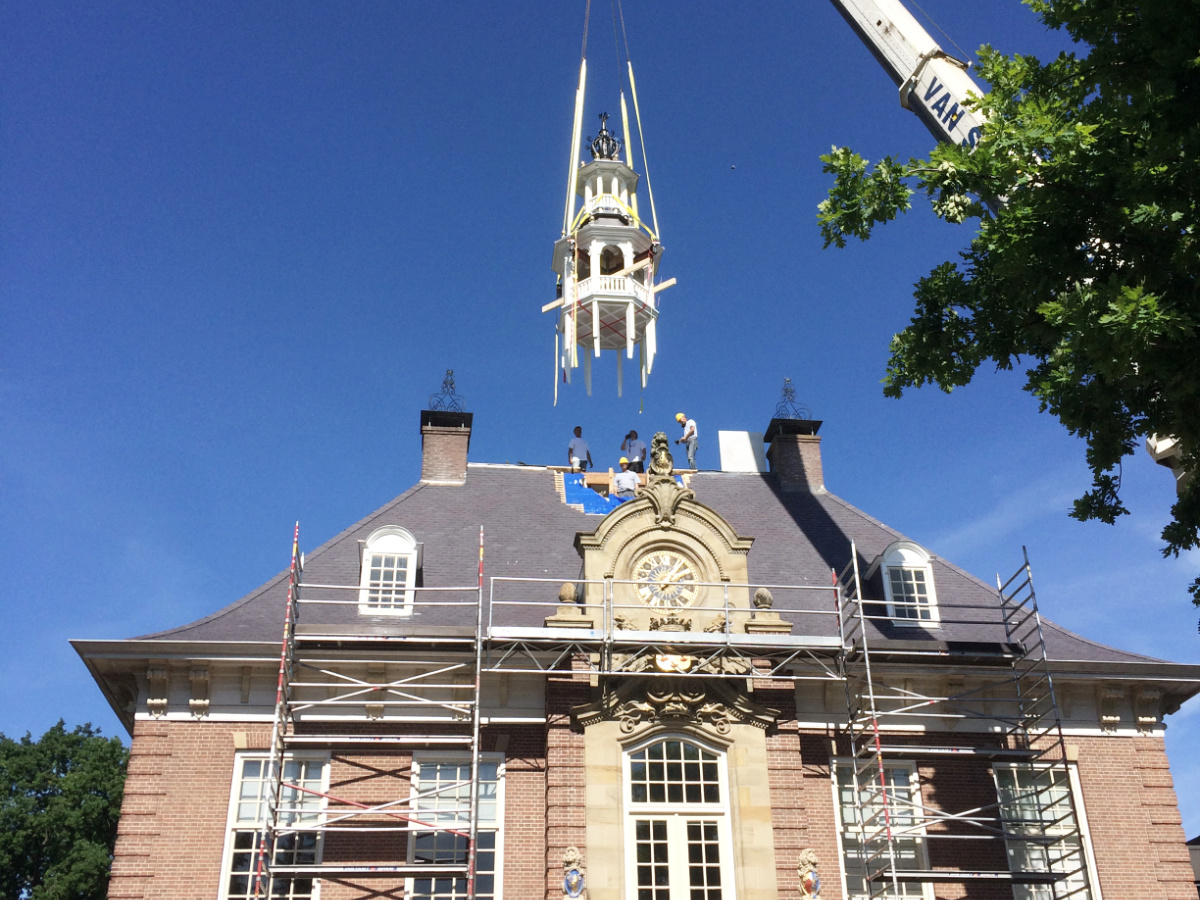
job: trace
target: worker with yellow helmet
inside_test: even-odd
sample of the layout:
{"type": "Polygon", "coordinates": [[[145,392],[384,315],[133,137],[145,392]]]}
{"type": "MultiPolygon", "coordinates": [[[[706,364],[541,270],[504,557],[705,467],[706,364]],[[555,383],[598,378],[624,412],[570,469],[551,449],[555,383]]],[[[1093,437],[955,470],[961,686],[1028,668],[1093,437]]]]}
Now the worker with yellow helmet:
{"type": "Polygon", "coordinates": [[[696,470],[696,453],[698,445],[698,430],[695,420],[688,418],[684,412],[678,412],[675,417],[683,430],[681,438],[676,440],[675,444],[684,443],[687,455],[689,469],[696,470]]]}
{"type": "Polygon", "coordinates": [[[630,470],[630,461],[625,457],[621,457],[619,461],[621,471],[613,475],[611,491],[611,495],[622,501],[633,498],[640,484],[639,476],[634,472],[630,470]]]}

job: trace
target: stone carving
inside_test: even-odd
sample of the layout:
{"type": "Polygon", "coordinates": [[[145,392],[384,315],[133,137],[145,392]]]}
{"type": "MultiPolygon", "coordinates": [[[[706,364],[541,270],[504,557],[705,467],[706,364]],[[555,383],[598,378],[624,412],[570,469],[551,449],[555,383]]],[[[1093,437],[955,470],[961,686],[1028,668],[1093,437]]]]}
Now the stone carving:
{"type": "Polygon", "coordinates": [[[572,604],[576,602],[577,596],[577,592],[576,585],[572,583],[564,583],[560,588],[558,594],[558,602],[563,603],[572,604]]]}
{"type": "Polygon", "coordinates": [[[709,633],[722,633],[725,631],[727,622],[725,614],[719,614],[704,628],[704,632],[709,633]]]}
{"type": "Polygon", "coordinates": [[[764,587],[760,587],[755,590],[753,600],[754,606],[758,609],[770,609],[773,604],[773,597],[770,591],[764,587]]]}
{"type": "Polygon", "coordinates": [[[727,734],[730,727],[730,714],[724,704],[708,700],[708,693],[703,685],[694,685],[687,681],[670,681],[664,683],[656,681],[645,689],[645,700],[634,698],[622,702],[612,710],[613,716],[619,721],[622,733],[632,733],[641,723],[657,723],[685,721],[696,724],[706,724],[719,734],[727,734]]]}
{"type": "Polygon", "coordinates": [[[663,431],[659,431],[654,436],[651,443],[649,471],[651,475],[664,476],[668,477],[672,475],[673,469],[673,459],[669,449],[669,440],[663,431]]]}
{"type": "Polygon", "coordinates": [[[816,852],[811,848],[805,848],[800,854],[798,869],[800,896],[806,900],[810,898],[820,898],[820,878],[817,870],[818,860],[816,852]]]}
{"type": "Polygon", "coordinates": [[[614,613],[612,619],[614,628],[618,630],[636,630],[635,625],[636,624],[630,616],[622,613],[614,613]]]}
{"type": "Polygon", "coordinates": [[[682,724],[705,727],[721,735],[727,734],[733,723],[748,724],[765,730],[771,726],[779,715],[778,711],[756,705],[724,682],[685,675],[677,677],[631,678],[605,683],[601,699],[572,710],[577,720],[584,727],[606,720],[618,721],[622,733],[628,734],[645,725],[666,725],[677,727],[682,724]]]}
{"type": "Polygon", "coordinates": [[[1138,729],[1144,733],[1152,731],[1161,724],[1160,710],[1160,702],[1162,698],[1162,692],[1156,688],[1148,687],[1139,687],[1134,691],[1135,707],[1135,718],[1138,729]]]}
{"type": "Polygon", "coordinates": [[[673,609],[668,611],[665,617],[661,618],[652,616],[650,619],[650,630],[655,631],[682,632],[691,630],[692,620],[680,618],[676,610],[673,609]]]}
{"type": "Polygon", "coordinates": [[[148,691],[147,696],[147,710],[153,718],[160,718],[166,714],[168,705],[168,687],[169,677],[168,670],[165,665],[151,665],[147,670],[148,691]]]}
{"type": "Polygon", "coordinates": [[[647,487],[640,492],[639,496],[649,500],[655,515],[655,524],[665,528],[673,526],[679,506],[686,500],[694,500],[695,496],[694,492],[679,485],[672,477],[652,477],[647,487]]]}
{"type": "Polygon", "coordinates": [[[1121,716],[1118,704],[1124,699],[1125,692],[1123,687],[1109,684],[1098,687],[1101,726],[1104,730],[1109,731],[1115,730],[1121,722],[1121,716]]]}
{"type": "Polygon", "coordinates": [[[210,704],[210,674],[207,668],[197,667],[189,670],[189,681],[190,691],[189,708],[193,716],[197,718],[202,718],[208,716],[210,704]]]}
{"type": "Polygon", "coordinates": [[[587,897],[585,870],[582,855],[578,849],[572,846],[567,848],[563,856],[563,869],[564,873],[563,886],[563,896],[572,900],[576,900],[587,897]]]}

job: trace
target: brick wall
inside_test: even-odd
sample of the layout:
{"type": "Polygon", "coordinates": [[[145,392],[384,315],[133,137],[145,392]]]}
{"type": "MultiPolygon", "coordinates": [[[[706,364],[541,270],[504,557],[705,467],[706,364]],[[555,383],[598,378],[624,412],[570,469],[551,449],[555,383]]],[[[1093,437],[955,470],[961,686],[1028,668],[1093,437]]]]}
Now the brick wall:
{"type": "Polygon", "coordinates": [[[562,676],[548,678],[546,689],[547,722],[546,729],[546,786],[544,810],[545,850],[544,886],[541,892],[519,900],[530,900],[539,895],[551,900],[562,897],[563,851],[572,846],[584,851],[586,864],[586,838],[584,744],[583,730],[572,722],[569,711],[572,707],[590,701],[590,689],[586,676],[562,676]]]}
{"type": "Polygon", "coordinates": [[[544,895],[545,872],[538,862],[546,858],[546,839],[547,753],[545,728],[539,726],[498,726],[494,733],[507,735],[505,787],[505,810],[503,895],[511,900],[535,899],[544,895]]]}
{"type": "MultiPolygon", "coordinates": [[[[136,721],[108,897],[112,900],[212,900],[218,895],[221,858],[224,844],[234,758],[233,731],[247,731],[247,726],[212,722],[136,721]]],[[[265,745],[268,736],[264,731],[260,738],[265,745]]]]}
{"type": "Polygon", "coordinates": [[[1196,895],[1175,792],[1162,739],[1149,737],[1123,738],[1068,738],[1068,743],[1079,746],[1079,772],[1101,885],[1106,896],[1119,897],[1130,892],[1132,884],[1139,895],[1170,900],[1195,900],[1196,895]]]}
{"type": "MultiPolygon", "coordinates": [[[[237,732],[251,750],[266,747],[266,726],[240,723],[137,721],[108,897],[112,900],[213,900],[218,894],[237,732]]],[[[591,698],[586,678],[567,676],[547,683],[547,725],[486,728],[484,750],[503,744],[506,761],[504,845],[504,895],[511,900],[561,897],[561,859],[566,846],[586,847],[584,744],[582,731],[570,721],[569,709],[591,698]]],[[[1077,749],[1080,780],[1101,886],[1106,895],[1121,896],[1130,884],[1140,885],[1139,893],[1165,900],[1194,900],[1192,877],[1174,791],[1161,738],[1071,737],[1067,743],[1077,749]]],[[[796,866],[800,850],[812,846],[819,856],[826,900],[841,898],[839,851],[830,767],[831,732],[797,730],[789,691],[759,691],[756,700],[782,711],[780,725],[766,735],[779,898],[797,897],[796,866]]],[[[920,759],[918,770],[924,804],[957,813],[995,802],[990,764],[985,758],[920,759]]],[[[335,754],[331,766],[331,790],[363,803],[396,799],[397,784],[406,785],[412,769],[409,754],[335,754]]],[[[350,862],[385,861],[405,858],[403,834],[328,839],[325,859],[350,862]]],[[[928,841],[933,866],[1005,869],[999,843],[941,841],[928,841]]],[[[323,884],[322,900],[402,896],[401,885],[373,880],[356,885],[323,884]]],[[[940,884],[934,893],[938,900],[1011,898],[1011,888],[1002,884],[940,884]]],[[[919,745],[968,742],[970,735],[912,737],[919,745]]]]}
{"type": "Polygon", "coordinates": [[[786,491],[815,491],[824,487],[822,462],[820,450],[820,437],[815,435],[781,434],[773,438],[766,453],[772,471],[778,475],[781,488],[786,491]]]}
{"type": "Polygon", "coordinates": [[[461,483],[465,481],[469,442],[471,432],[469,428],[424,425],[421,429],[422,439],[422,481],[461,483]]]}

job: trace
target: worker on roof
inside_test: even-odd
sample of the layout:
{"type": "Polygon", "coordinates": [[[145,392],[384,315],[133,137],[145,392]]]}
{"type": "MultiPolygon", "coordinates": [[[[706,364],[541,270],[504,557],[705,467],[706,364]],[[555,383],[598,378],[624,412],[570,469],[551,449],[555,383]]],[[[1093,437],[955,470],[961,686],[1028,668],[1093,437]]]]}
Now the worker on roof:
{"type": "Polygon", "coordinates": [[[583,440],[581,426],[575,426],[574,435],[568,446],[568,463],[573,470],[580,471],[590,467],[594,467],[587,442],[583,440]]]}
{"type": "Polygon", "coordinates": [[[641,474],[644,470],[644,462],[646,455],[646,445],[638,437],[637,430],[630,430],[620,446],[621,451],[627,454],[630,471],[641,474]]]}
{"type": "Polygon", "coordinates": [[[633,498],[640,484],[640,480],[637,474],[630,469],[631,461],[625,457],[620,457],[619,464],[622,470],[613,476],[610,495],[622,501],[633,498]]]}
{"type": "Polygon", "coordinates": [[[680,412],[675,415],[676,420],[683,429],[682,437],[676,440],[674,444],[684,443],[688,459],[688,468],[696,470],[696,453],[698,446],[698,430],[695,420],[687,417],[685,413],[680,412]]]}

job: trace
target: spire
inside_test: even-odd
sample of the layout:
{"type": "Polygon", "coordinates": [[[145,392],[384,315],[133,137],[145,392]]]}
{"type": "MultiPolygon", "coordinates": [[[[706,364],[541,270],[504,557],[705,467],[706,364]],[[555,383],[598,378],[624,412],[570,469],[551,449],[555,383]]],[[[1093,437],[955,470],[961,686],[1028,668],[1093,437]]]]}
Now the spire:
{"type": "MultiPolygon", "coordinates": [[[[624,141],[608,128],[609,113],[599,113],[600,129],[596,137],[586,137],[592,160],[584,163],[580,157],[587,66],[585,57],[581,62],[571,143],[570,170],[562,236],[555,244],[552,267],[558,276],[556,298],[541,309],[556,314],[555,350],[557,362],[554,400],[557,404],[559,377],[570,385],[576,370],[582,367],[586,391],[590,397],[592,360],[600,358],[604,351],[616,351],[618,397],[624,392],[623,360],[637,360],[637,376],[643,389],[656,359],[660,292],[676,281],[656,281],[662,254],[652,196],[650,223],[641,217],[637,200],[640,177],[632,167],[630,122],[623,88],[619,97],[625,136],[624,141]]],[[[631,62],[627,64],[635,118],[639,109],[631,62]]],[[[646,160],[640,117],[635,121],[644,169],[646,160]]]]}

